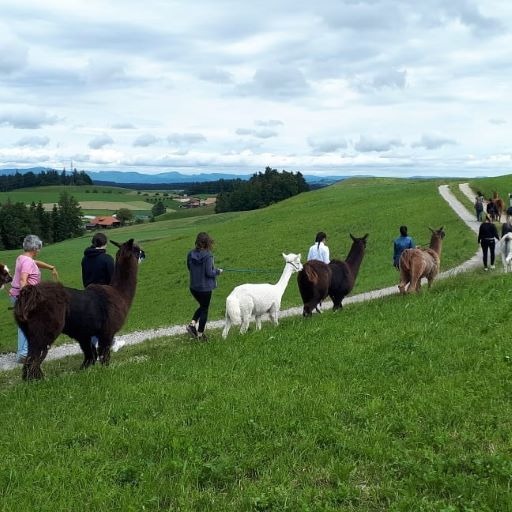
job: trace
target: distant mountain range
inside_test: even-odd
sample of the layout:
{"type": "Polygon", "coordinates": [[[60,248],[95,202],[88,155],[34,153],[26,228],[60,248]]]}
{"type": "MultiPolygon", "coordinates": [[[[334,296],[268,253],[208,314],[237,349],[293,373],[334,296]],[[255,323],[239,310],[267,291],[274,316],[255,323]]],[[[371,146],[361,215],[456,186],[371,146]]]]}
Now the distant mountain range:
{"type": "MultiPolygon", "coordinates": [[[[164,184],[168,183],[177,184],[181,183],[186,184],[197,182],[205,182],[216,181],[222,179],[227,180],[238,179],[248,179],[253,175],[225,173],[203,173],[191,175],[174,171],[155,174],[146,174],[133,171],[85,171],[95,183],[104,182],[123,184],[164,184]]],[[[305,179],[309,183],[322,184],[327,185],[345,179],[347,176],[318,176],[303,174],[305,179]]],[[[43,171],[53,170],[53,169],[42,167],[32,167],[34,168],[16,169],[0,169],[0,175],[8,175],[17,173],[24,174],[30,172],[37,174],[43,171]]]]}

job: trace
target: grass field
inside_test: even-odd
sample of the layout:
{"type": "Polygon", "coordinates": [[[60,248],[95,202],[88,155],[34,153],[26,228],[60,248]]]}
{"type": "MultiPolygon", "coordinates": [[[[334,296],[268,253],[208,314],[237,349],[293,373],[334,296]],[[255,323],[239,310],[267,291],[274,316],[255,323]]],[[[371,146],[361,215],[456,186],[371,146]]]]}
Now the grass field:
{"type": "Polygon", "coordinates": [[[510,275],[475,273],[436,283],[430,292],[408,297],[393,297],[346,307],[344,312],[284,319],[277,329],[265,324],[262,331],[206,344],[192,343],[183,337],[162,339],[118,352],[110,367],[78,372],[79,357],[46,364],[47,380],[28,385],[20,381],[18,371],[0,375],[0,404],[4,426],[1,430],[0,493],[3,511],[125,511],[129,510],[232,511],[506,511],[511,509],[510,377],[512,357],[509,317],[496,307],[496,297],[507,297],[512,291],[510,275]]]}
{"type": "MultiPolygon", "coordinates": [[[[304,259],[317,231],[327,231],[331,257],[345,258],[351,243],[349,233],[359,236],[369,233],[367,252],[359,274],[354,293],[396,284],[398,276],[392,265],[392,241],[398,234],[398,226],[406,222],[417,243],[428,244],[430,237],[428,226],[439,227],[444,224],[447,235],[443,249],[442,268],[450,268],[473,255],[477,247],[474,235],[466,229],[437,191],[438,181],[420,181],[376,179],[346,180],[339,184],[298,196],[258,211],[192,217],[132,226],[108,232],[109,236],[121,241],[133,237],[141,242],[148,256],[140,268],[137,294],[124,330],[129,331],[188,322],[196,304],[188,292],[188,274],[185,263],[186,253],[193,245],[197,231],[208,231],[216,241],[215,253],[217,265],[227,270],[219,279],[219,287],[215,292],[210,311],[211,319],[223,318],[225,299],[234,286],[246,282],[277,282],[284,265],[281,253],[302,253],[304,259]],[[238,272],[253,269],[257,272],[238,272]]],[[[39,258],[57,266],[62,282],[68,286],[81,287],[80,264],[83,251],[89,242],[90,235],[43,248],[39,258]]],[[[0,307],[0,351],[14,350],[15,331],[11,313],[0,307]]],[[[283,308],[299,305],[301,299],[293,277],[283,299],[283,308]]],[[[19,251],[5,251],[2,256],[11,267],[19,251]]]]}
{"type": "MultiPolygon", "coordinates": [[[[115,353],[110,367],[78,371],[79,356],[43,364],[47,377],[43,382],[23,383],[17,370],[0,373],[0,407],[4,428],[0,429],[0,502],[2,511],[362,511],[490,512],[511,510],[510,489],[512,482],[510,408],[512,357],[511,323],[502,299],[512,293],[510,275],[477,271],[435,283],[431,290],[410,297],[393,296],[365,303],[347,305],[342,312],[282,319],[277,329],[265,323],[262,331],[220,340],[220,332],[210,332],[212,343],[196,344],[183,336],[163,338],[115,353]]],[[[221,318],[226,295],[240,282],[278,279],[282,269],[281,252],[306,252],[317,230],[326,230],[332,256],[345,257],[350,242],[348,234],[371,234],[354,293],[397,283],[397,275],[391,264],[391,241],[404,221],[419,244],[428,241],[428,226],[446,228],[441,267],[448,268],[473,255],[477,247],[474,234],[458,220],[436,191],[440,181],[374,180],[353,180],[296,197],[260,211],[187,218],[128,227],[107,233],[121,240],[134,236],[144,245],[148,258],[140,267],[138,292],[125,330],[187,322],[195,304],[189,295],[185,256],[199,230],[207,230],[215,238],[217,263],[227,269],[268,269],[268,274],[227,272],[222,275],[212,303],[211,318],[221,318]]],[[[89,236],[43,248],[40,258],[57,264],[65,284],[80,286],[79,262],[89,236]]],[[[3,350],[13,350],[15,333],[10,312],[0,307],[0,336],[3,350]]],[[[284,296],[283,307],[301,303],[293,278],[284,296]]],[[[1,259],[12,265],[18,251],[4,251],[1,259]]]]}

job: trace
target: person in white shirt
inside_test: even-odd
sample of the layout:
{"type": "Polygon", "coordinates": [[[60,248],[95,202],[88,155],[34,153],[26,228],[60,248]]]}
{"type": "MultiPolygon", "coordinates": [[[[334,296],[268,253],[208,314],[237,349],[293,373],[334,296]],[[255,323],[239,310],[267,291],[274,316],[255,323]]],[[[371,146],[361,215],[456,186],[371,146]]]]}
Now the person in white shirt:
{"type": "Polygon", "coordinates": [[[310,247],[307,259],[308,261],[313,260],[318,260],[323,262],[327,264],[330,262],[330,255],[329,248],[325,244],[327,237],[326,232],[318,232],[315,239],[315,243],[310,247]]]}

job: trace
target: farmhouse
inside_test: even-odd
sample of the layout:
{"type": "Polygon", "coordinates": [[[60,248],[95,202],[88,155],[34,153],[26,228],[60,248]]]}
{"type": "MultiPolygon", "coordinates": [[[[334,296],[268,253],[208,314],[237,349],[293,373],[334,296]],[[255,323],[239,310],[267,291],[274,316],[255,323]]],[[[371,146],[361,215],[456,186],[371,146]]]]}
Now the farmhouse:
{"type": "Polygon", "coordinates": [[[86,229],[109,228],[113,228],[118,227],[122,224],[116,217],[112,216],[98,216],[93,219],[86,225],[86,229]]]}

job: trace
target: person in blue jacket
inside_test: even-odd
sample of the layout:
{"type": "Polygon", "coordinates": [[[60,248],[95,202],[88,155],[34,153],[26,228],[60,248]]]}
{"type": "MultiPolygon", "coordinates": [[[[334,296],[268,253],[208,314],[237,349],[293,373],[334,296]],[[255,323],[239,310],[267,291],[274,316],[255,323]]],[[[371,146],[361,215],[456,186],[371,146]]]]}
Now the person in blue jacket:
{"type": "Polygon", "coordinates": [[[206,232],[201,232],[196,236],[195,248],[190,251],[187,256],[187,266],[190,276],[190,292],[197,302],[199,306],[194,313],[191,321],[186,329],[191,336],[202,341],[208,341],[204,332],[208,316],[208,312],[213,290],[217,287],[216,277],[222,273],[222,269],[215,267],[212,251],[214,241],[206,232]]]}
{"type": "Polygon", "coordinates": [[[408,230],[407,226],[403,225],[399,227],[400,235],[394,241],[393,264],[398,271],[399,267],[399,263],[400,257],[402,253],[405,249],[411,248],[415,248],[415,244],[412,238],[408,234],[408,230]]]}

